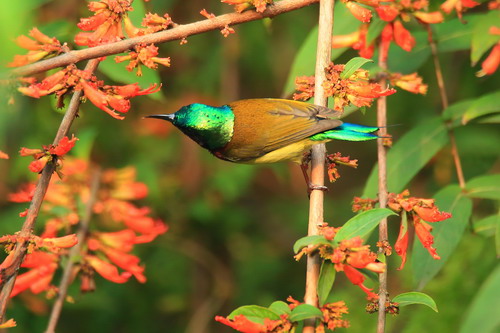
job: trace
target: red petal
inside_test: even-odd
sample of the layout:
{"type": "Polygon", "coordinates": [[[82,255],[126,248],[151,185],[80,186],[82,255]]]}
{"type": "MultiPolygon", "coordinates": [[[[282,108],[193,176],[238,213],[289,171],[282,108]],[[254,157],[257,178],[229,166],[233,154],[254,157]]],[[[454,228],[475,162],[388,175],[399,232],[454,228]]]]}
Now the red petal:
{"type": "Polygon", "coordinates": [[[253,322],[248,319],[243,315],[236,315],[233,320],[228,319],[221,316],[215,316],[215,320],[233,328],[234,329],[240,332],[249,333],[263,333],[267,331],[265,325],[253,322]]]}
{"type": "Polygon", "coordinates": [[[401,22],[398,20],[394,22],[394,37],[396,44],[397,44],[404,50],[408,52],[410,52],[414,46],[415,46],[416,42],[414,38],[409,31],[405,29],[401,22]]]}
{"type": "MultiPolygon", "coordinates": [[[[395,252],[401,257],[402,261],[402,262],[398,270],[400,270],[404,267],[407,257],[408,240],[409,236],[407,228],[403,223],[401,223],[400,230],[397,240],[394,246],[395,252]]],[[[405,214],[407,213],[402,213],[405,214]]]]}
{"type": "Polygon", "coordinates": [[[392,6],[385,6],[380,6],[375,8],[378,14],[381,19],[388,22],[392,22],[399,14],[399,10],[392,6]]]}
{"type": "Polygon", "coordinates": [[[432,227],[428,224],[419,220],[418,217],[414,220],[415,230],[417,235],[424,248],[426,248],[434,259],[440,259],[440,257],[437,253],[435,248],[433,247],[432,247],[434,240],[434,238],[431,233],[432,229],[432,227]]]}
{"type": "Polygon", "coordinates": [[[365,23],[370,22],[372,15],[371,11],[368,9],[357,4],[353,2],[350,1],[346,3],[346,5],[350,12],[360,21],[365,23]]]}
{"type": "Polygon", "coordinates": [[[445,212],[440,212],[436,206],[430,207],[413,206],[413,210],[418,214],[419,217],[425,221],[430,222],[438,222],[452,217],[453,216],[449,213],[445,212]]]}

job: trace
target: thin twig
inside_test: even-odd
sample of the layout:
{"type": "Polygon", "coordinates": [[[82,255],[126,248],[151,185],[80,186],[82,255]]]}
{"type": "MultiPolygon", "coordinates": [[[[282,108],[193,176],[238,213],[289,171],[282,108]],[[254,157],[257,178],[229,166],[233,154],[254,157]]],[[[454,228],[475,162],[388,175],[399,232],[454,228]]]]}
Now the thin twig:
{"type": "MultiPolygon", "coordinates": [[[[57,161],[54,160],[46,165],[42,172],[38,182],[31,202],[27,214],[26,219],[18,236],[18,241],[15,246],[13,263],[2,272],[6,281],[0,292],[0,322],[4,322],[6,307],[20,266],[25,256],[27,247],[35,225],[38,214],[52,176],[55,170],[57,161]]],[[[67,110],[62,120],[54,140],[52,144],[57,145],[62,138],[67,135],[72,123],[78,112],[82,91],[76,91],[72,97],[67,110]]],[[[95,59],[88,62],[85,70],[92,72],[98,67],[99,60],[95,59]]]]}
{"type": "Polygon", "coordinates": [[[247,22],[275,16],[304,7],[319,1],[320,0],[287,0],[274,3],[273,5],[267,7],[263,13],[259,13],[253,10],[249,10],[242,13],[231,13],[218,16],[213,18],[177,26],[173,28],[155,33],[123,40],[116,42],[98,46],[80,50],[74,50],[52,58],[12,70],[12,74],[16,76],[28,76],[55,68],[77,63],[84,60],[97,58],[125,52],[131,49],[138,44],[162,43],[174,40],[180,40],[189,36],[199,34],[213,30],[222,29],[227,25],[235,25],[247,22]]]}
{"type": "MultiPolygon", "coordinates": [[[[322,106],[327,106],[327,97],[322,83],[326,80],[325,69],[329,64],[331,60],[331,47],[333,23],[334,0],[321,0],[319,12],[319,25],[315,73],[315,91],[314,104],[322,106]]],[[[304,299],[305,303],[318,307],[317,283],[318,284],[321,263],[318,254],[307,256],[306,289],[304,299]]],[[[312,190],[310,197],[309,219],[308,226],[308,235],[318,235],[318,225],[322,224],[324,220],[323,215],[324,191],[320,190],[312,190]]],[[[324,144],[317,144],[312,147],[311,166],[311,183],[317,186],[324,186],[326,148],[324,144]]],[[[303,333],[311,333],[315,331],[315,320],[310,320],[305,322],[303,333]]]]}
{"type": "MultiPolygon", "coordinates": [[[[380,208],[386,208],[387,204],[388,189],[387,188],[387,155],[386,148],[384,144],[384,138],[379,138],[377,142],[378,168],[378,199],[380,208]]],[[[386,312],[387,288],[387,266],[383,273],[379,274],[379,307],[377,327],[377,332],[381,333],[385,332],[386,312]]],[[[387,108],[386,97],[382,96],[377,101],[377,125],[379,128],[378,135],[381,137],[387,136],[387,108]]],[[[379,240],[380,244],[385,244],[388,239],[388,234],[387,217],[381,220],[379,227],[379,240]]],[[[387,65],[386,61],[382,56],[383,52],[379,52],[378,66],[383,70],[387,70],[387,65]]],[[[379,83],[382,87],[386,87],[386,80],[384,76],[379,83]]],[[[384,247],[379,247],[379,253],[384,253],[384,247]]]]}
{"type": "Polygon", "coordinates": [[[78,234],[77,233],[78,242],[71,250],[68,255],[67,263],[64,269],[60,284],[58,290],[58,296],[53,306],[46,331],[44,333],[54,333],[62,310],[63,305],[67,295],[67,291],[72,281],[72,273],[74,264],[74,260],[80,253],[82,246],[87,238],[89,224],[93,214],[93,208],[96,201],[100,183],[101,172],[99,167],[97,167],[92,174],[90,186],[90,193],[88,201],[86,205],[84,215],[80,222],[78,234]]]}
{"type": "MultiPolygon", "coordinates": [[[[449,104],[445,84],[439,59],[438,54],[436,43],[433,37],[433,33],[430,24],[426,24],[428,35],[428,40],[433,58],[435,69],[436,77],[440,94],[442,105],[443,111],[448,108],[449,104]]],[[[458,151],[454,132],[450,123],[447,124],[449,138],[451,147],[451,154],[452,154],[456,170],[459,185],[463,190],[465,187],[465,180],[461,163],[460,157],[458,151]]]]}

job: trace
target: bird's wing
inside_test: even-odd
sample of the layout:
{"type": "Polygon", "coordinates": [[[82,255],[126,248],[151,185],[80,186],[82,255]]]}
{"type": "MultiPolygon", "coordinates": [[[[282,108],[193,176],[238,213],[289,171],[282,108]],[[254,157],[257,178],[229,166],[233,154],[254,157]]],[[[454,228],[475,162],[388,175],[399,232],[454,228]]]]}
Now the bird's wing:
{"type": "Polygon", "coordinates": [[[229,105],[233,110],[235,117],[234,131],[231,142],[227,145],[225,150],[228,155],[232,155],[240,160],[253,159],[302,140],[318,133],[340,126],[342,122],[337,119],[341,113],[331,109],[302,102],[279,99],[254,99],[238,101],[229,105]]]}

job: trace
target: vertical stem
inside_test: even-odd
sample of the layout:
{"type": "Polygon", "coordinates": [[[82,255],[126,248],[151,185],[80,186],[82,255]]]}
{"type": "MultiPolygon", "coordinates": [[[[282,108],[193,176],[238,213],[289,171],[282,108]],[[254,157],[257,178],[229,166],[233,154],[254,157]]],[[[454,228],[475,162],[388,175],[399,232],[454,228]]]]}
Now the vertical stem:
{"type": "MultiPolygon", "coordinates": [[[[426,24],[428,35],[428,39],[432,54],[435,68],[436,77],[440,94],[442,105],[443,111],[449,106],[448,97],[446,92],[446,88],[439,59],[438,54],[436,43],[433,37],[433,33],[430,24],[426,24]]],[[[465,180],[461,163],[460,157],[458,151],[454,132],[450,123],[447,124],[448,130],[448,134],[450,142],[451,148],[451,154],[452,154],[456,170],[459,185],[463,190],[465,187],[465,180]]]]}
{"type": "Polygon", "coordinates": [[[52,309],[48,325],[45,333],[54,333],[67,293],[68,288],[72,281],[72,275],[74,260],[80,253],[83,244],[87,236],[88,228],[92,215],[94,204],[95,204],[100,183],[100,177],[101,175],[100,168],[96,168],[92,174],[90,186],[90,194],[89,199],[86,205],[84,215],[81,220],[77,237],[79,242],[70,250],[67,263],[64,269],[60,284],[58,290],[58,296],[52,308],[52,309]]]}
{"type": "MultiPolygon", "coordinates": [[[[4,321],[7,304],[17,276],[19,268],[24,258],[32,231],[35,225],[38,214],[52,176],[56,167],[56,161],[47,164],[43,170],[38,182],[31,202],[27,214],[26,219],[18,236],[19,241],[16,244],[14,250],[14,257],[12,265],[6,268],[3,273],[5,277],[5,282],[0,291],[0,323],[4,321]]],[[[56,145],[68,132],[74,119],[77,115],[80,104],[80,99],[82,95],[82,91],[75,91],[72,97],[67,110],[61,122],[53,143],[56,145]]],[[[92,72],[96,69],[100,61],[96,58],[88,62],[85,70],[92,72]]]]}
{"type": "MultiPolygon", "coordinates": [[[[322,84],[326,80],[325,73],[325,69],[329,64],[331,60],[331,46],[333,23],[334,0],[321,0],[319,11],[319,26],[315,73],[315,95],[314,104],[322,106],[327,106],[327,98],[322,84]]],[[[320,260],[318,255],[309,255],[307,259],[306,288],[304,299],[305,303],[318,307],[317,285],[320,271],[320,260]]],[[[323,224],[323,210],[324,192],[320,190],[312,190],[310,197],[309,219],[308,226],[308,235],[318,235],[318,225],[323,224]]],[[[311,182],[315,185],[324,185],[325,163],[326,149],[324,144],[317,144],[312,147],[311,168],[311,182]]],[[[312,333],[315,329],[315,320],[306,321],[303,331],[305,333],[312,333]]]]}
{"type": "MultiPolygon", "coordinates": [[[[380,208],[386,208],[387,204],[388,189],[387,188],[387,155],[386,148],[384,145],[384,138],[379,138],[377,141],[378,171],[378,199],[380,208]]],[[[377,331],[379,333],[385,332],[386,313],[387,287],[387,266],[385,271],[379,275],[379,305],[377,331]]],[[[386,96],[382,96],[377,101],[377,125],[379,128],[378,135],[382,137],[387,135],[387,109],[386,96]]],[[[379,227],[379,240],[380,244],[384,244],[388,238],[387,217],[381,220],[379,227]]],[[[387,64],[385,59],[381,56],[383,52],[379,52],[378,66],[383,70],[387,70],[387,64]]],[[[386,87],[386,80],[384,76],[379,83],[382,87],[386,87]]],[[[379,253],[384,253],[384,247],[379,248],[379,253]]]]}

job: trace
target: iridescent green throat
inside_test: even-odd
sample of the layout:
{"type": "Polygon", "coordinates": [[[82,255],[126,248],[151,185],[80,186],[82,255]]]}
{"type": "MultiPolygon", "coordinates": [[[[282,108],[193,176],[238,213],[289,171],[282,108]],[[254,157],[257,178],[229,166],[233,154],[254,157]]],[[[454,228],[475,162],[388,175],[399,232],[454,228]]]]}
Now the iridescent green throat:
{"type": "Polygon", "coordinates": [[[230,107],[226,105],[220,107],[216,107],[195,103],[183,107],[176,112],[172,123],[201,146],[211,151],[219,149],[225,146],[231,139],[233,134],[234,120],[234,115],[230,107]]]}

